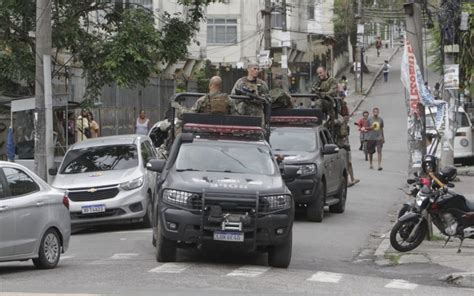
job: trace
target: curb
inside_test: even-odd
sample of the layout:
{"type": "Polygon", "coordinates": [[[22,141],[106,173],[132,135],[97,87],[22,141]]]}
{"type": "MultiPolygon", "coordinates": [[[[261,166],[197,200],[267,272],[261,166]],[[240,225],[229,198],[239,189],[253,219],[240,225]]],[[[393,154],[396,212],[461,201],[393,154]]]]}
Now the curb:
{"type": "MultiPolygon", "coordinates": [[[[383,64],[379,69],[374,77],[370,83],[369,87],[365,93],[363,94],[363,98],[357,103],[352,113],[353,114],[356,112],[362,103],[367,97],[375,84],[375,83],[377,79],[380,75],[383,70],[383,64]]],[[[393,52],[388,59],[388,61],[391,61],[393,58],[398,52],[401,47],[402,46],[398,46],[393,52]]]]}

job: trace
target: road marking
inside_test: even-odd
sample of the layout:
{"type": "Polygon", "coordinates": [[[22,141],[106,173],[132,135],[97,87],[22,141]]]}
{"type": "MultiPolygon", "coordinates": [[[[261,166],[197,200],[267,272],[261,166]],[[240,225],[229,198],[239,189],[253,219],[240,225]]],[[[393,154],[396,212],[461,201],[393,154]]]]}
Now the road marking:
{"type": "Polygon", "coordinates": [[[226,276],[233,276],[252,277],[256,277],[266,272],[266,271],[270,270],[270,267],[249,266],[248,266],[243,266],[227,274],[226,276]]]}
{"type": "Polygon", "coordinates": [[[69,255],[67,256],[61,256],[60,259],[63,260],[71,259],[75,257],[74,255],[69,255]]]}
{"type": "Polygon", "coordinates": [[[385,284],[385,288],[400,289],[410,290],[414,290],[419,285],[403,280],[399,279],[395,279],[386,285],[385,284]]]}
{"type": "Polygon", "coordinates": [[[120,238],[121,241],[123,241],[127,240],[127,238],[120,238]]]}
{"type": "Polygon", "coordinates": [[[0,295],[3,296],[97,296],[101,294],[83,294],[63,293],[33,293],[13,292],[0,292],[0,295]]]}
{"type": "Polygon", "coordinates": [[[327,272],[323,272],[321,271],[314,274],[309,278],[306,280],[309,281],[321,282],[332,283],[338,283],[341,279],[343,275],[338,273],[327,272]]]}
{"type": "Polygon", "coordinates": [[[144,230],[129,230],[121,231],[109,232],[109,234],[128,234],[132,233],[130,234],[137,233],[152,233],[152,229],[146,229],[144,230]]]}
{"type": "Polygon", "coordinates": [[[181,263],[165,263],[161,265],[148,271],[148,272],[157,273],[180,273],[182,272],[191,266],[191,264],[181,263]]]}
{"type": "Polygon", "coordinates": [[[139,255],[140,254],[132,253],[117,253],[110,257],[111,260],[123,260],[130,259],[139,255]]]}

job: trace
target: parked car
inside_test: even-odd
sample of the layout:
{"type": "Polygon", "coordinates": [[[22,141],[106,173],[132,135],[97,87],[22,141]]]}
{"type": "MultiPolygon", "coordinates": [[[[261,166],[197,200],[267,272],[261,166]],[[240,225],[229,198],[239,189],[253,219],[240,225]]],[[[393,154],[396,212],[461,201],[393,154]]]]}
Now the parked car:
{"type": "MultiPolygon", "coordinates": [[[[462,107],[458,107],[455,118],[456,118],[457,129],[454,140],[454,156],[455,162],[469,162],[474,160],[474,147],[473,143],[474,137],[474,127],[468,115],[462,107]]],[[[436,136],[436,131],[434,121],[435,116],[437,111],[436,107],[425,108],[426,118],[426,134],[436,136]]],[[[436,150],[436,155],[438,159],[441,157],[441,143],[436,150]]],[[[444,123],[439,130],[442,132],[444,128],[444,123]]],[[[431,151],[431,146],[429,146],[426,151],[431,151]]]]}
{"type": "Polygon", "coordinates": [[[60,254],[65,252],[68,248],[71,229],[69,211],[69,200],[64,191],[54,189],[32,172],[23,166],[9,162],[0,161],[0,262],[32,259],[35,266],[41,269],[47,269],[56,267],[60,258],[60,254]]]}
{"type": "Polygon", "coordinates": [[[337,147],[329,131],[318,123],[318,117],[322,118],[317,109],[289,109],[273,111],[271,122],[270,144],[274,153],[283,157],[283,164],[292,165],[300,166],[296,178],[286,180],[286,184],[292,193],[296,204],[305,207],[308,220],[316,222],[322,222],[324,215],[324,209],[327,205],[330,211],[336,213],[344,213],[347,191],[347,166],[346,151],[337,147]]]}
{"type": "Polygon", "coordinates": [[[71,221],[73,228],[79,228],[83,226],[137,222],[141,222],[146,226],[151,226],[151,206],[156,174],[147,170],[146,165],[149,160],[156,158],[156,152],[151,143],[149,137],[141,135],[120,135],[90,139],[74,144],[67,152],[59,169],[51,169],[49,173],[56,176],[52,186],[59,189],[68,190],[71,210],[71,221]]]}

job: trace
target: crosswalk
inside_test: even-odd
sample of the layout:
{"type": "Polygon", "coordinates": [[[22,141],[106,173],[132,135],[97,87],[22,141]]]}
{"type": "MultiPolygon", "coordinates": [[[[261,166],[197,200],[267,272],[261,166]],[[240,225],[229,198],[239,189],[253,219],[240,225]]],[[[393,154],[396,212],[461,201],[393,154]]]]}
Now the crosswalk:
{"type": "MultiPolygon", "coordinates": [[[[353,283],[362,280],[371,281],[370,277],[324,271],[316,271],[287,268],[289,269],[272,268],[267,266],[247,265],[240,266],[206,263],[192,263],[184,262],[162,263],[156,263],[154,260],[148,263],[155,265],[150,269],[145,269],[146,273],[150,274],[160,274],[160,276],[173,275],[178,275],[183,277],[198,274],[204,277],[207,273],[211,276],[247,279],[255,278],[261,280],[266,278],[274,280],[280,278],[290,277],[294,280],[297,279],[302,283],[311,284],[322,283],[330,285],[335,284],[343,285],[346,283],[353,283]]],[[[393,290],[415,290],[419,285],[408,281],[400,279],[382,279],[378,278],[381,287],[393,290]]],[[[88,262],[93,265],[102,264],[111,264],[126,263],[126,261],[138,259],[141,255],[136,253],[118,253],[104,259],[88,262]]],[[[73,260],[77,257],[72,254],[61,258],[65,261],[73,260]]]]}

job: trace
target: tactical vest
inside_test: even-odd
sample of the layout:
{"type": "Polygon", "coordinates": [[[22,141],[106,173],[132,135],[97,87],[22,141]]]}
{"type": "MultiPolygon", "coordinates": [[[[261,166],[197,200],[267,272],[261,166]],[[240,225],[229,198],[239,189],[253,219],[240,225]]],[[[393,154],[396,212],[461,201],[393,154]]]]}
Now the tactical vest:
{"type": "Polygon", "coordinates": [[[227,95],[228,94],[220,93],[211,97],[208,93],[206,96],[207,103],[205,109],[205,113],[214,114],[228,114],[229,106],[227,95]]]}

